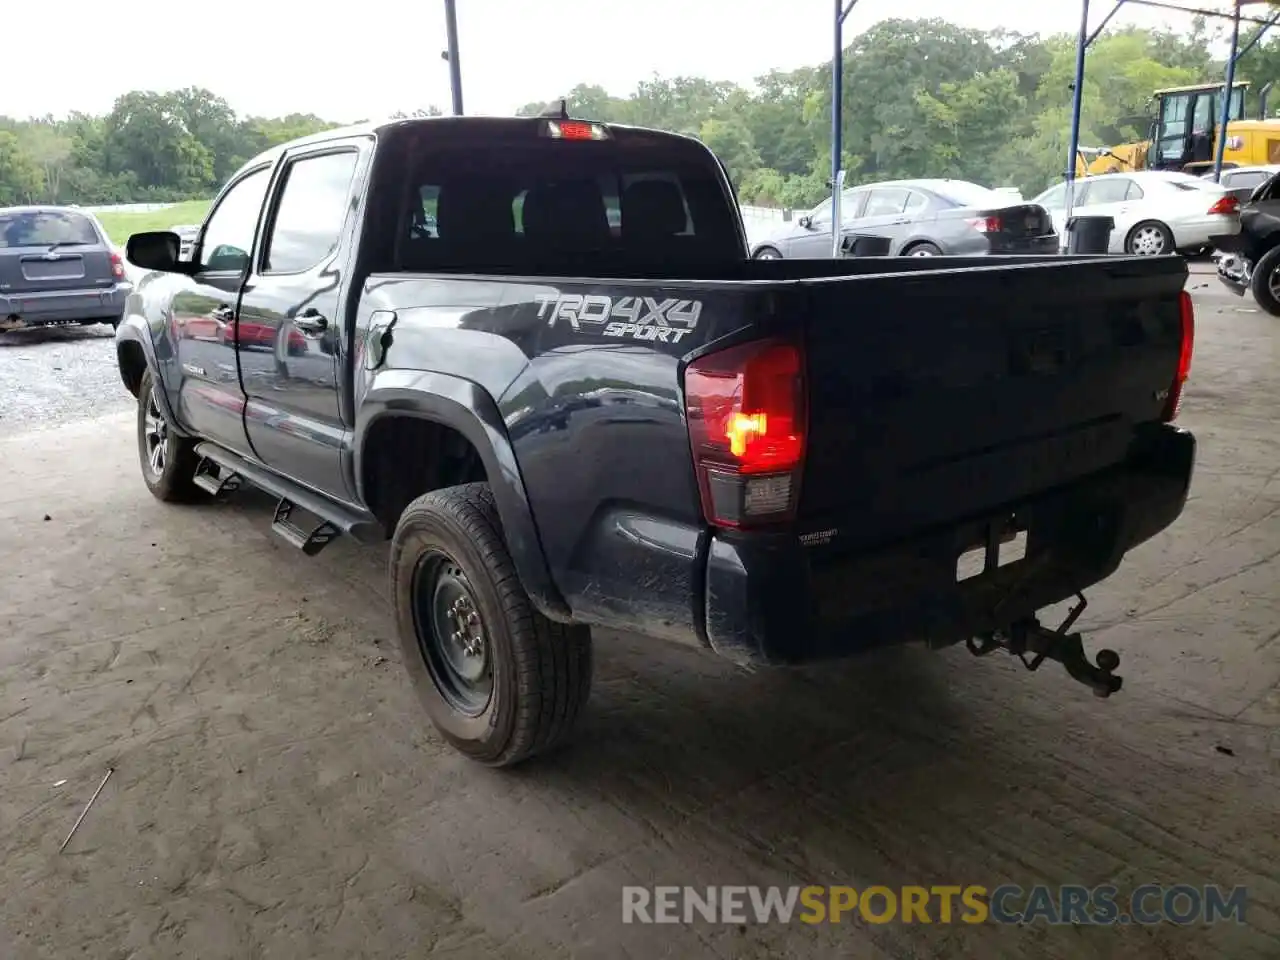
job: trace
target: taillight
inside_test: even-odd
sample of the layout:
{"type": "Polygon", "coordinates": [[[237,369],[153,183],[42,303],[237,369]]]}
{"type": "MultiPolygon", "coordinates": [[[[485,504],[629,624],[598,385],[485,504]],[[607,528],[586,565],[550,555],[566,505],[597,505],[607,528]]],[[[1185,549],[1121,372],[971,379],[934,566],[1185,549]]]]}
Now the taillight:
{"type": "Polygon", "coordinates": [[[1230,194],[1226,194],[1211,206],[1208,211],[1208,215],[1231,215],[1238,214],[1240,210],[1240,204],[1238,198],[1230,194]]]}
{"type": "Polygon", "coordinates": [[[1183,291],[1180,296],[1180,350],[1176,375],[1169,389],[1162,415],[1163,422],[1173,422],[1178,414],[1184,385],[1189,375],[1192,359],[1194,340],[1194,309],[1191,297],[1187,291],[1183,291]]]}
{"type": "Polygon", "coordinates": [[[123,279],[125,276],[125,271],[122,259],[119,254],[113,251],[110,254],[111,269],[113,277],[117,279],[123,279]]]}
{"type": "Polygon", "coordinates": [[[794,518],[804,454],[807,419],[803,355],[797,345],[772,339],[729,348],[697,359],[688,365],[684,378],[686,410],[692,451],[704,516],[711,525],[740,529],[794,518]]]}
{"type": "Polygon", "coordinates": [[[553,139],[580,141],[597,141],[609,139],[609,133],[603,125],[589,122],[561,119],[559,120],[547,120],[543,128],[545,135],[553,139]]]}
{"type": "Polygon", "coordinates": [[[997,233],[1001,231],[1003,227],[1001,218],[997,216],[989,216],[980,218],[972,218],[967,220],[967,223],[976,230],[983,233],[997,233]]]}

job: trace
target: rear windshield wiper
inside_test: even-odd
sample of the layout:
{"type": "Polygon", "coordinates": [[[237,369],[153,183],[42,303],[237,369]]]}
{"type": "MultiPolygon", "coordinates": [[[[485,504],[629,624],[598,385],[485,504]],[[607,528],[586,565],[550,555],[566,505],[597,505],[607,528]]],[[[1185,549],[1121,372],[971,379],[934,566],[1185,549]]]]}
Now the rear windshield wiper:
{"type": "Polygon", "coordinates": [[[53,253],[59,248],[65,246],[90,245],[93,241],[86,241],[73,240],[69,241],[61,241],[53,243],[45,253],[53,253]]]}

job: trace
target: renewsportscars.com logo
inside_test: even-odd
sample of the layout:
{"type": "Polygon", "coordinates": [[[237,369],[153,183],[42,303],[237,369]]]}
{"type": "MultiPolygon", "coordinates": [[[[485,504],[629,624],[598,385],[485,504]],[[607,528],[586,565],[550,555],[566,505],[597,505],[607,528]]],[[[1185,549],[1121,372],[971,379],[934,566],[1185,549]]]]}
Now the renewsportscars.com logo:
{"type": "Polygon", "coordinates": [[[1003,885],[996,887],[948,885],[856,888],[849,886],[762,887],[756,886],[683,887],[677,886],[627,886],[622,889],[622,918],[624,923],[671,924],[702,922],[733,924],[805,923],[816,924],[848,922],[926,924],[1035,924],[1096,926],[1169,923],[1185,925],[1230,921],[1244,924],[1248,893],[1244,887],[1145,884],[1124,895],[1112,884],[1093,887],[1069,885],[1059,887],[1003,885]]]}

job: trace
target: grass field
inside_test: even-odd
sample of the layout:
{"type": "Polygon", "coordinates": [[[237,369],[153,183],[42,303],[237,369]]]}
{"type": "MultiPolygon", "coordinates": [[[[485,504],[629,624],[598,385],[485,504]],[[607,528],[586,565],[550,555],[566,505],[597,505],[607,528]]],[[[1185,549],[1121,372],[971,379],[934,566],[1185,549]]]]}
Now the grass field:
{"type": "Polygon", "coordinates": [[[166,209],[144,212],[103,212],[96,215],[113,243],[122,247],[132,233],[168,229],[174,226],[198,224],[202,222],[211,202],[207,199],[180,203],[166,209]]]}

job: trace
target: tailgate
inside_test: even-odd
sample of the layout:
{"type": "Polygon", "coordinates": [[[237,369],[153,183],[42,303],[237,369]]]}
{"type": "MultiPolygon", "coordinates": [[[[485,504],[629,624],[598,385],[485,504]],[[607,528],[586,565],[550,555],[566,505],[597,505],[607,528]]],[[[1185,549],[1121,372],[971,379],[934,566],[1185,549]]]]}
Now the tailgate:
{"type": "Polygon", "coordinates": [[[109,252],[101,246],[66,246],[50,250],[50,245],[0,248],[0,292],[11,293],[75,290],[112,285],[114,281],[109,252]]]}
{"type": "Polygon", "coordinates": [[[809,438],[798,515],[804,529],[836,528],[850,548],[893,539],[939,524],[959,522],[1116,465],[1125,458],[1137,423],[1159,420],[1165,392],[1175,377],[1180,349],[1180,294],[1188,273],[1180,258],[1077,260],[1056,257],[1044,262],[845,278],[807,282],[806,359],[810,395],[809,438]]]}

